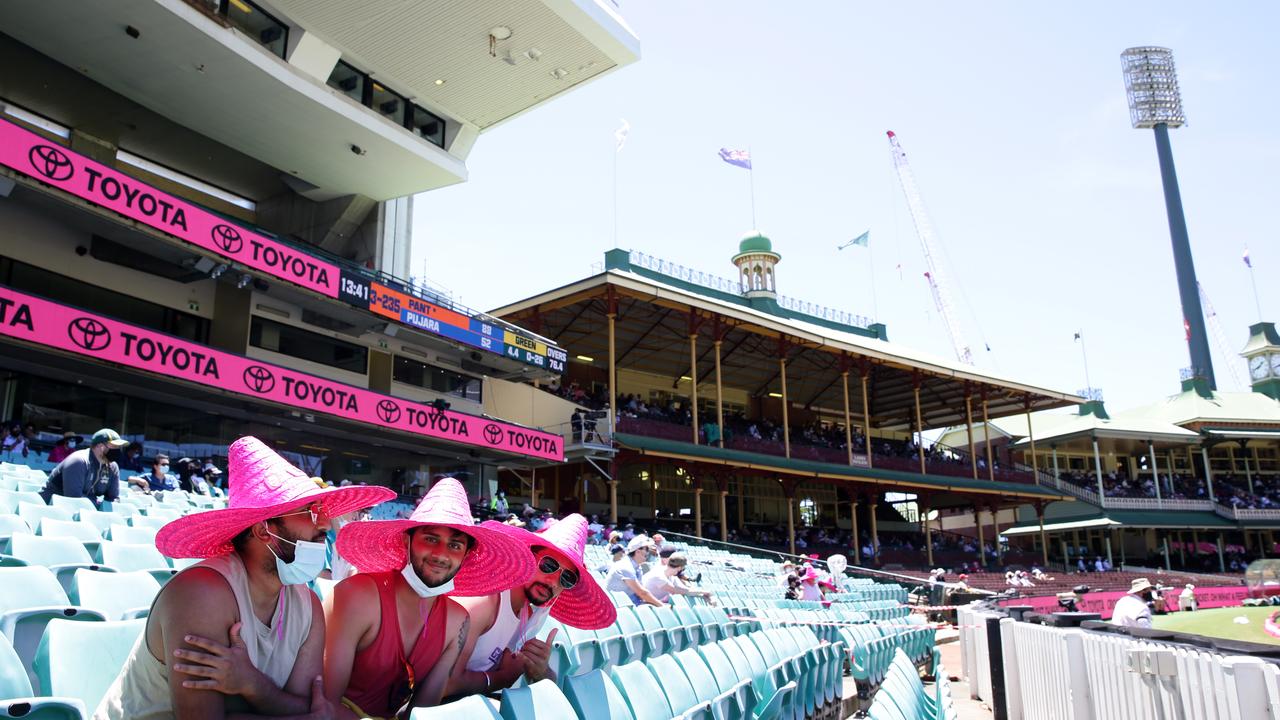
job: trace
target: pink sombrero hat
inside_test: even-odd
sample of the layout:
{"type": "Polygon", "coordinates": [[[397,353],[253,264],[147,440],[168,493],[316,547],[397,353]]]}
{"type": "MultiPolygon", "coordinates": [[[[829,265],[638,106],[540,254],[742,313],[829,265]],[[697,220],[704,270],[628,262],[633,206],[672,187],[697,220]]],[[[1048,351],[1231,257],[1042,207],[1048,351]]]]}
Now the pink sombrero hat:
{"type": "Polygon", "coordinates": [[[455,478],[443,478],[435,483],[408,519],[359,521],[347,524],[338,533],[336,548],[339,554],[362,573],[400,571],[408,561],[405,533],[409,529],[428,525],[449,527],[470,535],[475,542],[454,579],[453,596],[478,596],[491,594],[523,584],[534,572],[533,556],[522,543],[500,532],[474,524],[465,490],[455,478]]]}
{"type": "MultiPolygon", "coordinates": [[[[514,539],[528,549],[537,546],[552,548],[571,560],[580,579],[571,590],[563,591],[551,605],[550,616],[571,627],[586,630],[598,630],[612,625],[616,620],[616,608],[583,561],[584,550],[589,533],[587,520],[581,515],[575,513],[549,525],[537,533],[491,521],[481,524],[514,539]]],[[[532,552],[525,551],[532,558],[532,552]]]]}
{"type": "Polygon", "coordinates": [[[255,437],[247,436],[235,441],[229,448],[228,471],[230,475],[227,508],[196,513],[173,520],[159,530],[156,537],[156,546],[164,555],[174,558],[208,558],[232,552],[232,538],[256,523],[319,503],[328,517],[335,517],[369,507],[394,498],[396,494],[388,488],[375,486],[328,487],[293,466],[255,437]]]}

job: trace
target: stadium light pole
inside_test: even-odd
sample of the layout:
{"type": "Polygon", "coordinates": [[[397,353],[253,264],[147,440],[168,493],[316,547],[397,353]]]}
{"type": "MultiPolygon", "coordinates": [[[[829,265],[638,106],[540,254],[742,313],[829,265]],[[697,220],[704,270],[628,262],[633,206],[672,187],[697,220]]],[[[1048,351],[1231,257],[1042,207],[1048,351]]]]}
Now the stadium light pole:
{"type": "Polygon", "coordinates": [[[1132,126],[1136,129],[1152,128],[1155,138],[1173,250],[1176,273],[1193,376],[1204,378],[1211,389],[1216,389],[1204,318],[1170,143],[1169,128],[1184,126],[1185,120],[1172,51],[1166,48],[1154,47],[1134,47],[1124,51],[1121,56],[1132,126]]]}

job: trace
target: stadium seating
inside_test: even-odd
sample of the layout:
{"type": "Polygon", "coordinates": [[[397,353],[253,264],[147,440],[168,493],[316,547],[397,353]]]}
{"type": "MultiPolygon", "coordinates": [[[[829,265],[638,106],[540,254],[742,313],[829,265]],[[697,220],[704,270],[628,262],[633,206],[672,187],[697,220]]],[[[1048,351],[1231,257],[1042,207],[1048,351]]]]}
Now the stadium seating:
{"type": "Polygon", "coordinates": [[[153,600],[162,586],[149,572],[139,571],[112,573],[93,572],[81,569],[76,572],[71,601],[77,605],[96,611],[111,620],[127,620],[147,616],[153,600]]]}
{"type": "Polygon", "coordinates": [[[88,715],[82,700],[72,698],[34,697],[32,685],[23,665],[7,639],[0,637],[0,699],[0,718],[25,718],[29,720],[80,720],[88,715]]]}
{"type": "Polygon", "coordinates": [[[49,622],[36,654],[34,666],[42,691],[55,695],[76,698],[82,701],[86,708],[95,708],[120,671],[145,625],[146,619],[92,623],[77,623],[56,619],[49,622]]]}
{"type": "Polygon", "coordinates": [[[868,710],[868,717],[874,720],[957,720],[958,715],[953,705],[946,673],[941,663],[935,663],[934,673],[937,679],[933,694],[926,690],[912,661],[899,649],[893,658],[888,679],[876,694],[868,710]]]}
{"type": "Polygon", "coordinates": [[[102,621],[107,618],[101,613],[72,605],[64,588],[48,568],[37,566],[0,569],[0,633],[5,636],[27,670],[32,686],[43,691],[31,669],[31,663],[47,625],[52,619],[87,621],[102,621]]]}

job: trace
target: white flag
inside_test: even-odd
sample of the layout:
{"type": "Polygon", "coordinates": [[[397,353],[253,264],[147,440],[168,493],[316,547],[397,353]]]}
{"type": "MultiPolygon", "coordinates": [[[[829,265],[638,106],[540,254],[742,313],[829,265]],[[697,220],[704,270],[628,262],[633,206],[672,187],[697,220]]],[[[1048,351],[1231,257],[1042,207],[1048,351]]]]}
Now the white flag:
{"type": "Polygon", "coordinates": [[[614,133],[616,141],[616,151],[620,152],[624,145],[630,130],[630,125],[625,119],[621,119],[621,124],[614,133]]]}

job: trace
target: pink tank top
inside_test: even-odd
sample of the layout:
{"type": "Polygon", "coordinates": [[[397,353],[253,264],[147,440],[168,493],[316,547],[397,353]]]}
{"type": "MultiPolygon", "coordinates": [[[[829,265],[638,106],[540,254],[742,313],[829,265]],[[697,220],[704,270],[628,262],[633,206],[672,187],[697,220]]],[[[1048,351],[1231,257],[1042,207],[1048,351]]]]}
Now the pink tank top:
{"type": "Polygon", "coordinates": [[[367,575],[375,581],[378,589],[381,617],[378,634],[370,645],[356,654],[345,697],[365,712],[380,717],[392,716],[410,696],[410,684],[415,688],[421,685],[442,654],[445,644],[444,631],[449,607],[457,604],[447,597],[439,596],[407,658],[404,654],[395,596],[395,586],[399,572],[387,572],[367,575]]]}

